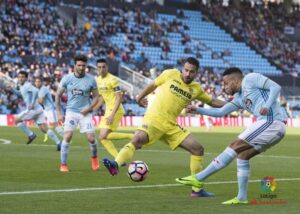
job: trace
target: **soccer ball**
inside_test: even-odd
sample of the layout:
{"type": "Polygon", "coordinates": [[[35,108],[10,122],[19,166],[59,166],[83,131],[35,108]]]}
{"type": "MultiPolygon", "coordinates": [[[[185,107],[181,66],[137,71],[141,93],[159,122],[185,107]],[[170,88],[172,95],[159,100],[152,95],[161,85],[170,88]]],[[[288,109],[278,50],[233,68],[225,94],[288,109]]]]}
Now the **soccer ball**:
{"type": "Polygon", "coordinates": [[[146,163],[142,161],[138,160],[130,163],[128,167],[128,175],[132,181],[136,182],[140,182],[146,179],[149,173],[149,169],[146,163]]]}

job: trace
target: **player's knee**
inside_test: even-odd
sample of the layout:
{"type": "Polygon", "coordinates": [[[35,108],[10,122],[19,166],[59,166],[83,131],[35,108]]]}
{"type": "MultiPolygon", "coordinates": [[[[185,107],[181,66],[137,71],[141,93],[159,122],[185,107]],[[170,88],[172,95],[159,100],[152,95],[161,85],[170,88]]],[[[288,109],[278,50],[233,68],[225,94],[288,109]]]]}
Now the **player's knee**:
{"type": "Polygon", "coordinates": [[[90,143],[94,143],[95,141],[95,136],[91,136],[87,137],[87,138],[90,143]]]}
{"type": "Polygon", "coordinates": [[[135,147],[137,149],[141,149],[143,145],[143,140],[142,139],[138,137],[134,137],[132,141],[131,142],[135,147]]]}
{"type": "Polygon", "coordinates": [[[100,133],[99,137],[101,141],[102,140],[106,140],[108,135],[105,133],[100,133]]]}
{"type": "Polygon", "coordinates": [[[194,155],[201,156],[204,154],[204,147],[200,144],[197,143],[197,147],[196,147],[192,150],[192,154],[194,155]]]}
{"type": "Polygon", "coordinates": [[[20,118],[15,116],[14,119],[14,121],[16,125],[20,122],[21,122],[20,118]]]}

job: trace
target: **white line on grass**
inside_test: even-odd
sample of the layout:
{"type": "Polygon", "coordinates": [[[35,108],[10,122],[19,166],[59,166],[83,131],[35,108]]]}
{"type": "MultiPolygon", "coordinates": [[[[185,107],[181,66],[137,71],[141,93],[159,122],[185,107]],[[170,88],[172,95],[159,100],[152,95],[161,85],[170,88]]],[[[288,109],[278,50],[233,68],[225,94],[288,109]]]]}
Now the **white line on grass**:
{"type": "MultiPolygon", "coordinates": [[[[300,157],[298,156],[293,156],[275,155],[259,155],[255,157],[264,158],[274,158],[291,159],[300,159],[300,157]]],[[[175,151],[167,150],[155,150],[143,149],[138,151],[139,152],[146,152],[163,153],[175,153],[173,152],[175,151]]],[[[31,144],[30,147],[32,146],[37,147],[55,147],[55,145],[43,144],[31,144]]],[[[19,144],[11,144],[9,145],[18,146],[27,146],[29,145],[19,144]]],[[[208,152],[204,154],[207,155],[217,155],[220,153],[210,153],[208,152]]],[[[82,148],[85,146],[80,146],[72,145],[72,148],[82,148]]],[[[185,151],[179,151],[181,150],[175,152],[176,153],[182,153],[187,154],[187,152],[185,151]]],[[[98,149],[102,150],[106,150],[103,148],[98,148],[98,149]]],[[[3,145],[4,144],[0,144],[1,145],[3,145]]],[[[120,148],[119,148],[117,149],[122,149],[120,148]]]]}
{"type": "MultiPolygon", "coordinates": [[[[19,195],[29,194],[50,193],[70,192],[91,191],[112,190],[119,189],[117,190],[124,189],[132,189],[153,188],[169,187],[180,186],[184,186],[180,184],[159,184],[157,185],[152,185],[132,186],[124,186],[108,187],[104,187],[84,188],[64,189],[50,190],[37,190],[33,191],[13,192],[0,192],[0,196],[7,195],[19,195]]],[[[205,183],[205,185],[209,185],[228,184],[234,184],[238,182],[236,181],[219,181],[217,182],[209,182],[205,183]]],[[[300,181],[300,178],[277,178],[276,181],[300,181]]],[[[261,180],[249,180],[250,183],[254,183],[261,182],[261,180]]]]}

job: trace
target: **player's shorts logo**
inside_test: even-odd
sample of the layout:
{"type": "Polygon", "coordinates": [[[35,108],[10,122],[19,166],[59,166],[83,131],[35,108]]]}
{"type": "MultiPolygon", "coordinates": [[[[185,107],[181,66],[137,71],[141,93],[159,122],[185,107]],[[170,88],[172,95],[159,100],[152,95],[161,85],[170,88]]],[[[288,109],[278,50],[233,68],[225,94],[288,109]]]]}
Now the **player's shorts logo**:
{"type": "Polygon", "coordinates": [[[71,125],[75,125],[75,121],[74,120],[70,120],[69,122],[71,125]]]}
{"type": "Polygon", "coordinates": [[[274,192],[277,186],[277,183],[273,177],[264,177],[261,181],[261,189],[266,192],[274,192]]]}

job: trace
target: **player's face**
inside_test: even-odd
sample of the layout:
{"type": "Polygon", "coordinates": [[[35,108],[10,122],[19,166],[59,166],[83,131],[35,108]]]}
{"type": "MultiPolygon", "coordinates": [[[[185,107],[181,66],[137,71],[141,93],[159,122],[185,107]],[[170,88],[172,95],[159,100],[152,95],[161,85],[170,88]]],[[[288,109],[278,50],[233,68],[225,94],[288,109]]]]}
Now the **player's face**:
{"type": "Polygon", "coordinates": [[[97,68],[100,76],[101,75],[103,77],[105,77],[108,72],[108,67],[106,63],[97,63],[97,68]]]}
{"type": "Polygon", "coordinates": [[[233,95],[238,91],[236,90],[237,86],[237,82],[236,78],[235,78],[231,75],[227,75],[223,77],[224,87],[225,85],[225,90],[226,94],[231,95],[233,95]]]}
{"type": "Polygon", "coordinates": [[[76,61],[75,68],[75,74],[80,77],[81,77],[85,75],[86,63],[87,62],[81,61],[76,61]]]}
{"type": "Polygon", "coordinates": [[[27,81],[27,79],[25,75],[23,74],[18,74],[18,78],[17,76],[18,80],[18,83],[22,85],[27,81]]]}
{"type": "Polygon", "coordinates": [[[187,62],[186,62],[183,67],[181,76],[183,81],[187,84],[190,84],[195,78],[198,73],[198,71],[196,70],[198,70],[196,66],[187,62]]]}
{"type": "Polygon", "coordinates": [[[36,79],[35,81],[35,85],[37,88],[41,88],[42,84],[42,81],[40,79],[36,79]]]}

